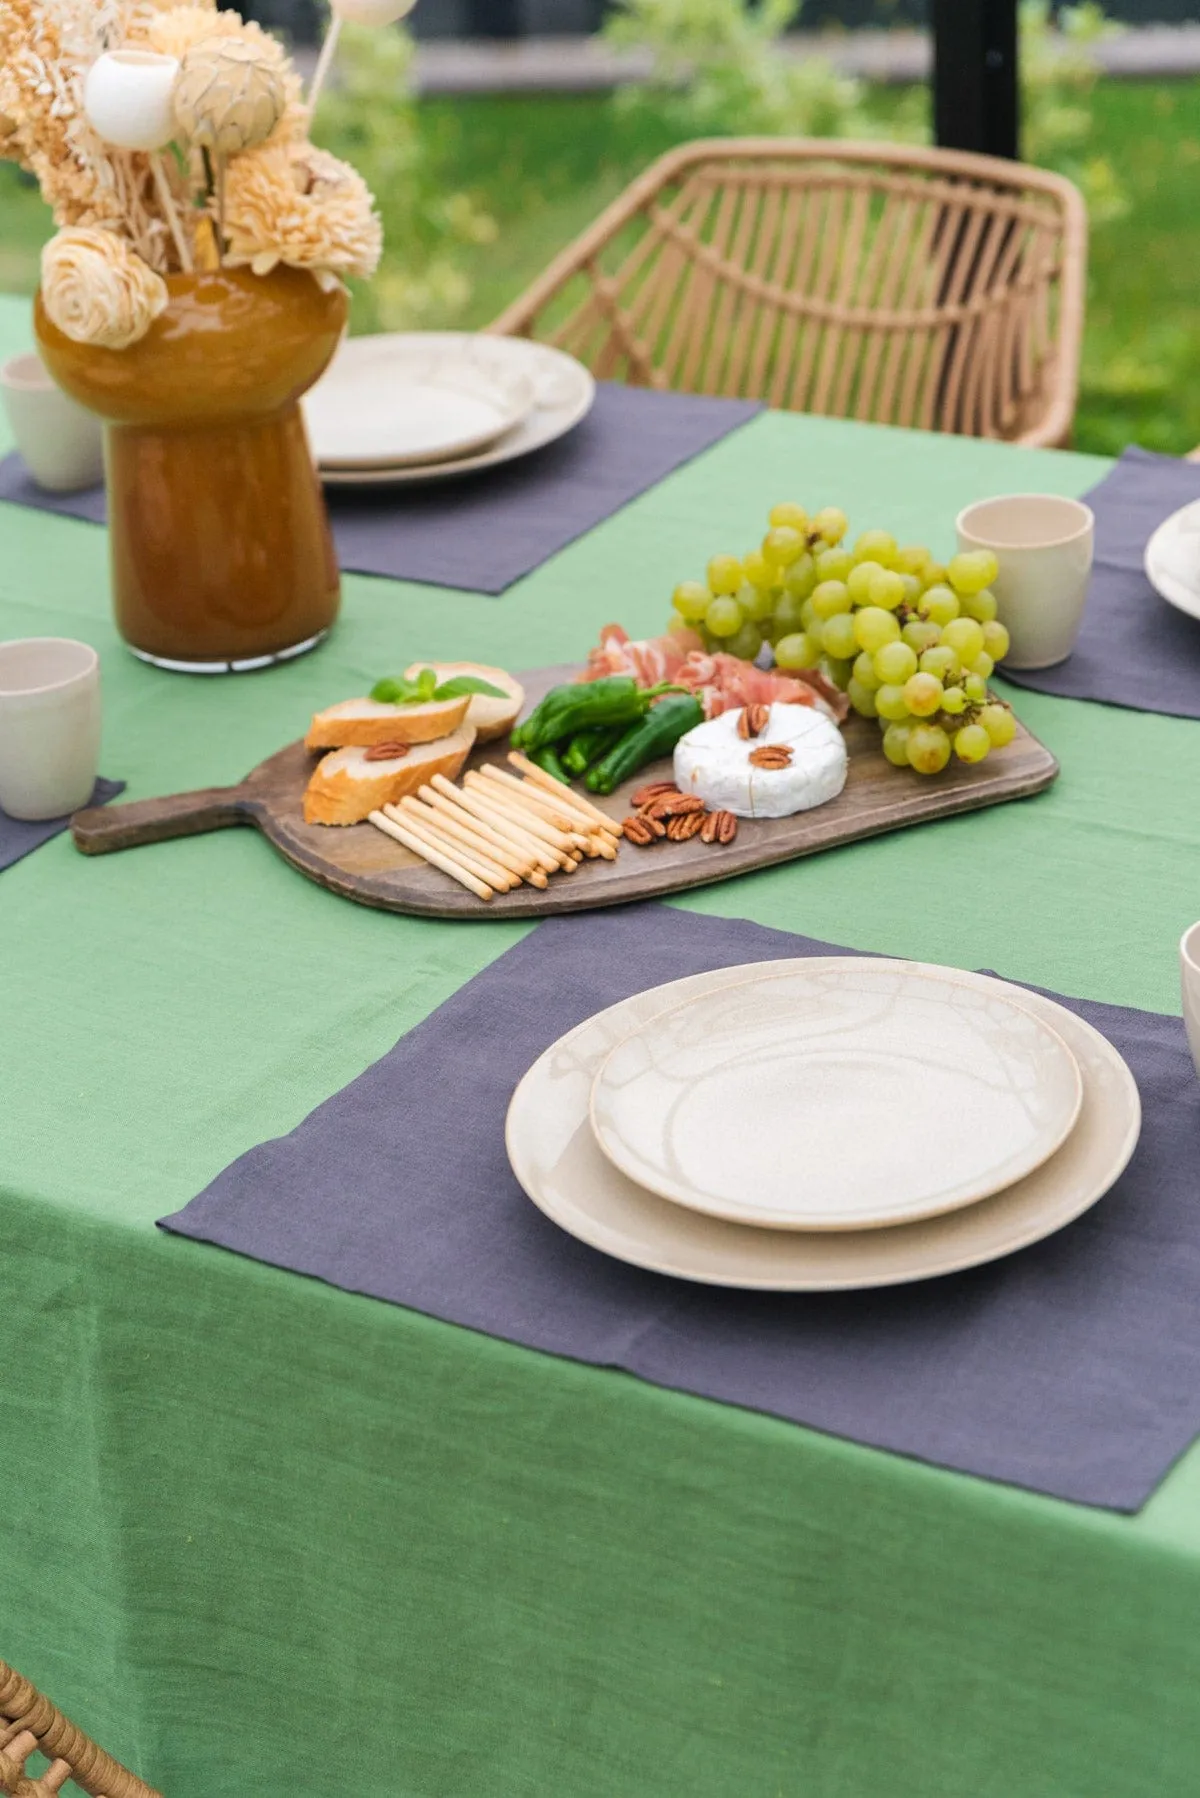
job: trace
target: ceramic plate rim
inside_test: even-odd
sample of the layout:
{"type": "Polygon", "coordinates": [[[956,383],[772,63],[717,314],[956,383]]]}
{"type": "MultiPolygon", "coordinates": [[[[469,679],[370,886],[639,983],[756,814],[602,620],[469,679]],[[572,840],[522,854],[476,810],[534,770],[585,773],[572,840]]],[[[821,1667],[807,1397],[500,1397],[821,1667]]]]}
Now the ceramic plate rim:
{"type": "Polygon", "coordinates": [[[402,465],[395,464],[366,466],[354,469],[318,464],[318,472],[323,484],[332,487],[362,487],[408,485],[453,478],[519,459],[560,439],[582,422],[591,410],[596,396],[596,380],[582,363],[560,348],[531,339],[467,332],[438,332],[430,333],[381,333],[387,337],[425,336],[463,341],[483,336],[500,345],[520,345],[519,355],[529,362],[535,387],[534,404],[524,420],[479,452],[459,458],[402,465]],[[570,375],[576,389],[566,402],[538,403],[532,365],[540,360],[548,370],[570,375]]]}
{"type": "Polygon", "coordinates": [[[1156,564],[1164,542],[1177,531],[1180,518],[1186,512],[1200,508],[1200,500],[1193,500],[1171,513],[1152,533],[1146,544],[1143,559],[1144,571],[1151,585],[1162,598],[1187,615],[1200,620],[1200,591],[1194,593],[1169,572],[1156,564]]]}
{"type": "MultiPolygon", "coordinates": [[[[720,1275],[689,1262],[689,1234],[745,1228],[757,1246],[770,1242],[783,1259],[801,1260],[836,1239],[834,1233],[761,1230],[728,1224],[675,1206],[633,1186],[673,1227],[678,1219],[679,1242],[667,1252],[624,1240],[618,1247],[615,1227],[603,1218],[603,1196],[588,1211],[545,1193],[518,1142],[522,1115],[551,1058],[603,1021],[659,990],[664,992],[686,986],[698,992],[731,969],[712,969],[678,979],[607,1006],[560,1036],[537,1057],[516,1085],[505,1118],[505,1146],[513,1173],[531,1203],[564,1233],[626,1265],[695,1284],[740,1290],[811,1292],[876,1290],[943,1277],[997,1261],[1050,1237],[1085,1214],[1109,1192],[1129,1163],[1140,1137],[1142,1117],[1139,1091],[1125,1059],[1097,1028],[1043,994],[1028,995],[1036,1008],[1048,1015],[1061,1015],[1118,1079],[1124,1095],[1127,1119],[1101,1174],[1085,1175],[1075,1196],[1054,1206],[1043,1200],[1036,1215],[991,1246],[971,1243],[970,1230],[985,1213],[1002,1218],[1023,1181],[982,1202],[982,1208],[967,1208],[935,1218],[874,1231],[845,1232],[848,1249],[868,1262],[907,1237],[915,1245],[909,1265],[837,1275],[789,1272],[755,1275],[733,1269],[720,1275]],[[956,1251],[955,1238],[967,1236],[956,1251]]],[[[787,958],[749,966],[778,970],[806,959],[819,963],[843,957],[787,958]]],[[[1105,1108],[1098,1128],[1111,1131],[1116,1106],[1105,1108]]],[[[1027,1179],[1040,1179],[1053,1162],[1053,1156],[1027,1179]]],[[[993,976],[969,974],[971,981],[998,984],[993,976]]],[[[579,1127],[587,1127],[586,1111],[579,1127]]]]}
{"type": "MultiPolygon", "coordinates": [[[[1050,1148],[1033,1145],[1023,1158],[1010,1158],[991,1173],[979,1175],[931,1203],[917,1201],[921,1208],[906,1207],[901,1214],[858,1213],[851,1222],[824,1214],[798,1222],[781,1220],[778,1213],[712,1200],[663,1174],[651,1181],[625,1144],[610,1130],[605,1130],[597,1116],[597,1092],[610,1059],[650,1027],[711,996],[701,992],[645,1021],[612,1047],[593,1079],[589,1107],[592,1131],[601,1150],[626,1178],[676,1205],[730,1222],[778,1231],[833,1232],[880,1229],[923,1220],[968,1207],[1018,1182],[1055,1154],[1075,1127],[1083,1102],[1082,1076],[1075,1057],[1059,1032],[1030,1007],[1011,997],[1009,983],[997,980],[992,996],[1033,1021],[1058,1049],[1073,1079],[1074,1097],[1064,1122],[1051,1134],[1050,1148]]],[[[976,991],[965,972],[922,962],[900,962],[873,957],[846,956],[822,958],[825,970],[901,969],[908,975],[976,991]]],[[[724,992],[785,977],[767,974],[757,978],[752,976],[719,989],[724,992]]],[[[812,967],[815,958],[800,958],[793,973],[812,967]]]]}

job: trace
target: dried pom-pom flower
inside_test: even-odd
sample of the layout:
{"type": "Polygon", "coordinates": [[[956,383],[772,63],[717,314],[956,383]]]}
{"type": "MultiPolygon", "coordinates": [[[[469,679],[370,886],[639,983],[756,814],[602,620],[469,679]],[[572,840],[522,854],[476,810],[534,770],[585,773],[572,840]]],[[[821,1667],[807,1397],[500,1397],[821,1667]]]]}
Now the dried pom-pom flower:
{"type": "Polygon", "coordinates": [[[231,265],[248,265],[257,274],[266,274],[279,262],[321,273],[364,277],[374,273],[382,248],[382,229],[366,184],[352,167],[306,142],[270,143],[233,159],[228,169],[223,220],[228,244],[226,259],[231,265]]]}
{"type": "Polygon", "coordinates": [[[86,226],[61,230],[44,247],[41,260],[41,292],[47,317],[64,335],[75,341],[120,350],[141,339],[170,301],[166,283],[120,238],[110,231],[86,226]]]}
{"type": "Polygon", "coordinates": [[[256,45],[242,36],[205,38],[185,53],[175,91],[175,115],[182,134],[194,145],[222,157],[233,157],[268,138],[283,112],[288,98],[280,68],[256,45]]]}

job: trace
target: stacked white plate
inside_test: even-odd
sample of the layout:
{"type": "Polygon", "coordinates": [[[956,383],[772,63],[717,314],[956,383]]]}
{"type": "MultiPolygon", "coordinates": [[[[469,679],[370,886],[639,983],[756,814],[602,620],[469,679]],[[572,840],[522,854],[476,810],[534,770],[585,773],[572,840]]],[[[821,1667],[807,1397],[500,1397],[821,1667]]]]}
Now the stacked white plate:
{"type": "Polygon", "coordinates": [[[406,333],[344,339],[328,369],[303,402],[311,446],[323,480],[328,485],[394,485],[442,479],[511,461],[562,436],[584,418],[594,402],[595,384],[587,370],[573,358],[549,346],[524,339],[462,333],[406,333]]]}
{"type": "Polygon", "coordinates": [[[519,1083],[507,1115],[507,1152],[518,1179],[534,1203],[570,1234],[629,1263],[704,1283],[782,1290],[831,1290],[892,1285],[976,1266],[1036,1242],[1080,1216],[1113,1185],[1134,1151],[1141,1118],[1137,1088],[1124,1060],[1103,1036],[1061,1005],[988,977],[895,960],[835,956],[716,970],[641,993],[590,1018],[547,1050],[519,1083]]]}

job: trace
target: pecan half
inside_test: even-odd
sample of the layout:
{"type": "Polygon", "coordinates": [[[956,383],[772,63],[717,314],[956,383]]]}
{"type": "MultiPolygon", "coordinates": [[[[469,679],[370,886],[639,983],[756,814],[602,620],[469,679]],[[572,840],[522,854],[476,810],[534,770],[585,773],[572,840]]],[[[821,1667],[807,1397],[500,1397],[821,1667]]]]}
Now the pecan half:
{"type": "Polygon", "coordinates": [[[763,704],[752,704],[743,707],[737,725],[738,736],[745,740],[756,738],[768,724],[770,715],[770,707],[763,704]]]}
{"type": "Polygon", "coordinates": [[[365,750],[363,759],[367,762],[375,762],[400,758],[408,754],[410,745],[394,741],[377,744],[365,750]]]}
{"type": "Polygon", "coordinates": [[[630,816],[622,821],[622,830],[625,838],[637,846],[649,846],[655,839],[655,834],[652,830],[648,821],[640,817],[630,816]]]}
{"type": "Polygon", "coordinates": [[[667,837],[673,841],[686,841],[701,831],[706,819],[706,813],[698,811],[692,811],[671,818],[666,827],[667,837]]]}
{"type": "Polygon", "coordinates": [[[631,803],[636,810],[640,810],[655,800],[679,792],[676,783],[672,780],[662,780],[645,786],[633,793],[631,803]]]}
{"type": "Polygon", "coordinates": [[[737,834],[738,822],[736,816],[728,811],[723,810],[709,814],[703,821],[701,832],[701,839],[705,844],[723,846],[727,845],[733,841],[737,834]]]}
{"type": "Polygon", "coordinates": [[[750,752],[749,760],[752,765],[767,770],[780,770],[789,766],[793,759],[793,749],[784,743],[776,745],[763,745],[750,752]]]}
{"type": "Polygon", "coordinates": [[[706,809],[704,802],[698,795],[675,792],[653,801],[643,810],[643,815],[654,818],[667,819],[695,812],[703,813],[706,809]]]}

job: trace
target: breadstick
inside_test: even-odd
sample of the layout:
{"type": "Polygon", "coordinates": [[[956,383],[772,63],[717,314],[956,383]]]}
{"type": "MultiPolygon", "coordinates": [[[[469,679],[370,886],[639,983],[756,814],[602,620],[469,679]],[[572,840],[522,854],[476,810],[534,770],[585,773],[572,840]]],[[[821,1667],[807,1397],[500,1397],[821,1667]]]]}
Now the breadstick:
{"type": "Polygon", "coordinates": [[[463,781],[464,788],[487,795],[488,802],[495,805],[509,815],[516,813],[523,828],[569,855],[575,846],[572,837],[538,815],[531,807],[523,806],[494,782],[490,782],[473,769],[465,775],[463,781]]]}
{"type": "Polygon", "coordinates": [[[411,831],[424,842],[457,860],[466,870],[498,892],[506,892],[519,882],[497,864],[486,860],[458,844],[450,837],[392,806],[383,808],[385,815],[411,831]]]}
{"type": "Polygon", "coordinates": [[[453,785],[447,778],[439,773],[432,776],[431,783],[437,791],[461,809],[487,824],[516,847],[533,855],[538,865],[548,873],[554,873],[561,867],[564,858],[546,844],[525,831],[485,804],[473,794],[453,785]]]}
{"type": "MultiPolygon", "coordinates": [[[[573,828],[586,830],[590,832],[601,828],[598,814],[588,808],[585,801],[576,802],[575,795],[560,788],[564,795],[561,800],[528,778],[523,778],[515,782],[516,789],[526,801],[534,802],[561,817],[568,817],[573,828]]],[[[607,828],[614,835],[618,834],[620,828],[615,820],[607,819],[607,828]]]]}
{"type": "Polygon", "coordinates": [[[449,855],[430,847],[414,834],[379,811],[369,813],[369,822],[399,841],[426,862],[438,868],[485,902],[493,899],[493,889],[475,877],[449,855]]]}
{"type": "Polygon", "coordinates": [[[413,828],[435,841],[445,841],[478,876],[498,890],[505,891],[521,883],[523,877],[495,852],[467,832],[416,801],[409,795],[400,801],[400,806],[386,805],[382,808],[386,814],[401,823],[410,822],[413,828]]]}
{"type": "Polygon", "coordinates": [[[503,785],[504,789],[523,803],[534,807],[560,829],[569,832],[575,829],[577,814],[556,802],[550,795],[526,782],[516,778],[494,764],[486,763],[481,768],[483,775],[503,785]]]}
{"type": "Polygon", "coordinates": [[[505,865],[511,865],[521,878],[542,889],[547,885],[546,874],[531,852],[522,851],[473,814],[447,799],[429,784],[419,788],[419,797],[439,815],[477,839],[478,843],[505,865]]]}
{"type": "Polygon", "coordinates": [[[545,856],[552,858],[553,869],[563,868],[572,859],[570,843],[564,839],[561,846],[548,834],[550,827],[543,829],[532,821],[531,815],[520,812],[516,806],[508,808],[489,783],[464,785],[463,799],[498,830],[515,834],[522,845],[536,845],[545,856]]]}
{"type": "Polygon", "coordinates": [[[599,857],[612,861],[616,861],[618,852],[615,846],[604,833],[597,832],[589,841],[589,853],[595,857],[599,857]]]}
{"type": "Polygon", "coordinates": [[[510,751],[507,760],[516,767],[535,785],[551,792],[556,796],[564,795],[566,800],[599,827],[611,832],[619,832],[619,827],[611,817],[573,789],[565,789],[563,784],[518,751],[510,751]]]}
{"type": "MultiPolygon", "coordinates": [[[[478,860],[495,864],[516,881],[523,879],[523,867],[519,864],[516,852],[508,848],[502,849],[487,841],[466,823],[464,813],[455,819],[407,794],[399,802],[399,810],[410,813],[414,823],[424,823],[433,833],[451,836],[478,860]]],[[[386,804],[382,809],[390,816],[394,808],[386,804]]]]}

